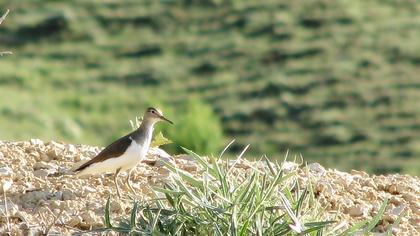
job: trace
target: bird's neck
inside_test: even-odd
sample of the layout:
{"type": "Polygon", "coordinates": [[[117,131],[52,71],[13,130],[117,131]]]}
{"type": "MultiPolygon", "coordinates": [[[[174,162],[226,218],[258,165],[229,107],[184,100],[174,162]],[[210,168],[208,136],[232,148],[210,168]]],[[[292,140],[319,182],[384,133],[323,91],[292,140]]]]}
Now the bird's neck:
{"type": "Polygon", "coordinates": [[[144,120],[138,129],[134,131],[131,137],[135,142],[142,146],[146,145],[149,146],[152,138],[154,127],[155,122],[147,121],[144,120]]]}

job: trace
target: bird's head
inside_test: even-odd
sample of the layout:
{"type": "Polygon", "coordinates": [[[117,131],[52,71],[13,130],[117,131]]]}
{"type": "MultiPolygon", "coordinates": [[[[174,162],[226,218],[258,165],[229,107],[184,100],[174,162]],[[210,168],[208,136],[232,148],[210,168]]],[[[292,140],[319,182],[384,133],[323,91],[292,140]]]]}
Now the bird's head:
{"type": "Polygon", "coordinates": [[[162,110],[153,107],[149,107],[146,111],[143,117],[144,120],[153,121],[151,122],[165,121],[170,122],[168,123],[173,124],[173,122],[166,118],[161,111],[162,110]]]}

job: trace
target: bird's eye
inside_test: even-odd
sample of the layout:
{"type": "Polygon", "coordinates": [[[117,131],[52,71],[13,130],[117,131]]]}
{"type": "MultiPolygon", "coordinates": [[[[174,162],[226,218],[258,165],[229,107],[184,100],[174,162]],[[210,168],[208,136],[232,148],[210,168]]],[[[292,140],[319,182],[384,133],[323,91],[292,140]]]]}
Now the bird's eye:
{"type": "Polygon", "coordinates": [[[150,112],[155,113],[155,111],[153,110],[150,112]]]}

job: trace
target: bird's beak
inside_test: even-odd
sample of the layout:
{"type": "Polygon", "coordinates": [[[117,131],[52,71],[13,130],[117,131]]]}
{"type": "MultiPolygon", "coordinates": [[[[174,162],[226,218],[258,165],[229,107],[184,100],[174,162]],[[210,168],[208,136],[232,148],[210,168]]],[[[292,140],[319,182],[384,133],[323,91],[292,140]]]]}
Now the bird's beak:
{"type": "Polygon", "coordinates": [[[160,116],[160,120],[161,119],[168,122],[168,123],[172,124],[174,123],[165,117],[164,116],[160,116]]]}

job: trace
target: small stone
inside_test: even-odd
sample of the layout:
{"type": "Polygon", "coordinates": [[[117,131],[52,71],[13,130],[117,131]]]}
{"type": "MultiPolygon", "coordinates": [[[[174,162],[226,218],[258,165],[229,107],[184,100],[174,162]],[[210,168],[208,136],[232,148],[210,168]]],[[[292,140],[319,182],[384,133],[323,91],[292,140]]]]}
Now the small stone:
{"type": "Polygon", "coordinates": [[[306,167],[311,171],[317,173],[317,174],[322,176],[323,175],[324,175],[326,171],[324,167],[318,163],[311,163],[306,167]]]}
{"type": "Polygon", "coordinates": [[[391,201],[389,202],[397,206],[401,205],[403,203],[403,199],[401,197],[397,196],[392,196],[389,201],[391,201]]]}
{"type": "Polygon", "coordinates": [[[60,155],[57,149],[50,149],[47,153],[48,156],[52,159],[58,159],[59,156],[60,158],[60,155]]]}
{"type": "Polygon", "coordinates": [[[29,226],[27,223],[28,222],[21,222],[19,225],[19,229],[23,230],[26,231],[24,230],[29,230],[30,227],[29,226]]]}
{"type": "Polygon", "coordinates": [[[387,221],[389,224],[393,224],[397,218],[397,216],[393,215],[386,214],[388,215],[384,215],[382,218],[383,221],[387,221]]]}
{"type": "Polygon", "coordinates": [[[43,146],[44,144],[44,142],[42,140],[38,139],[30,139],[30,141],[31,145],[38,146],[43,146]]]}
{"type": "Polygon", "coordinates": [[[41,178],[45,178],[50,174],[48,170],[44,169],[38,169],[40,170],[36,170],[33,172],[34,176],[41,178]]]}
{"type": "Polygon", "coordinates": [[[118,213],[118,214],[123,212],[123,209],[121,203],[117,201],[113,201],[112,203],[111,201],[110,207],[110,211],[114,213],[118,213]]]}
{"type": "Polygon", "coordinates": [[[64,150],[65,146],[62,144],[54,141],[50,141],[48,144],[49,147],[50,145],[53,149],[57,149],[64,150]]]}
{"type": "Polygon", "coordinates": [[[23,205],[25,208],[29,207],[33,207],[44,202],[49,198],[50,198],[50,193],[42,191],[31,191],[33,192],[28,192],[23,195],[22,197],[23,205]]]}
{"type": "Polygon", "coordinates": [[[284,161],[286,162],[283,162],[281,167],[285,174],[287,174],[297,169],[300,166],[297,163],[288,161],[284,161]]]}
{"type": "Polygon", "coordinates": [[[77,152],[77,147],[76,149],[75,145],[69,144],[66,145],[67,153],[71,155],[75,155],[77,152]]]}
{"type": "Polygon", "coordinates": [[[401,184],[398,184],[396,187],[396,192],[399,193],[407,192],[407,190],[405,186],[401,184]]]}
{"type": "Polygon", "coordinates": [[[57,169],[57,165],[56,165],[52,163],[41,161],[42,162],[37,162],[33,165],[33,169],[35,170],[44,169],[57,169]]]}
{"type": "Polygon", "coordinates": [[[89,225],[93,225],[91,224],[95,223],[95,215],[92,211],[88,211],[83,213],[82,212],[81,218],[82,216],[83,221],[89,225]]]}
{"type": "Polygon", "coordinates": [[[359,176],[363,178],[369,178],[369,176],[366,172],[354,170],[351,170],[350,174],[352,175],[359,176]]]}
{"type": "Polygon", "coordinates": [[[195,163],[195,159],[189,155],[187,154],[183,154],[175,156],[175,159],[178,160],[194,161],[195,163]]]}
{"type": "Polygon", "coordinates": [[[392,194],[398,194],[397,190],[397,186],[394,184],[389,186],[388,185],[387,191],[392,194]]]}
{"type": "Polygon", "coordinates": [[[6,179],[4,179],[1,181],[0,192],[1,193],[3,193],[7,191],[12,187],[13,183],[13,181],[9,179],[10,180],[6,179]]]}
{"type": "Polygon", "coordinates": [[[158,173],[161,175],[167,175],[165,176],[169,175],[170,171],[170,170],[165,167],[160,168],[158,169],[158,173]]]}
{"type": "Polygon", "coordinates": [[[66,225],[68,225],[72,227],[75,227],[79,225],[82,221],[82,217],[80,216],[73,216],[71,219],[66,222],[66,225]]]}
{"type": "Polygon", "coordinates": [[[171,158],[164,157],[160,157],[154,164],[155,167],[161,167],[165,166],[165,162],[168,163],[168,162],[174,165],[175,165],[175,163],[173,159],[171,158]]]}
{"type": "Polygon", "coordinates": [[[189,172],[196,172],[198,168],[197,165],[191,163],[191,164],[182,165],[181,168],[182,169],[189,172]]]}
{"type": "Polygon", "coordinates": [[[402,195],[403,199],[407,200],[406,201],[412,202],[416,202],[420,201],[417,199],[420,198],[416,195],[412,193],[405,193],[402,195]]]}
{"type": "Polygon", "coordinates": [[[351,209],[348,210],[348,214],[353,217],[366,215],[365,212],[366,208],[365,208],[360,205],[355,205],[349,208],[351,209]]]}
{"type": "Polygon", "coordinates": [[[98,191],[94,188],[88,186],[84,186],[83,189],[84,194],[89,193],[94,193],[98,191]]]}
{"type": "Polygon", "coordinates": [[[66,189],[62,191],[62,200],[65,201],[71,200],[75,199],[75,194],[70,190],[66,189]]]}
{"type": "Polygon", "coordinates": [[[8,216],[9,217],[15,216],[18,212],[18,206],[11,201],[9,200],[7,200],[6,203],[4,201],[0,202],[0,218],[8,216]]]}
{"type": "Polygon", "coordinates": [[[2,167],[0,167],[0,176],[3,177],[8,177],[12,176],[13,172],[14,171],[10,168],[6,166],[2,167]]]}
{"type": "Polygon", "coordinates": [[[407,206],[403,204],[401,205],[396,207],[392,209],[389,213],[393,215],[399,216],[404,210],[406,207],[407,206]]]}
{"type": "Polygon", "coordinates": [[[153,147],[149,149],[148,154],[148,155],[155,156],[159,158],[163,158],[170,159],[172,158],[167,152],[162,149],[155,147],[153,147]]]}

